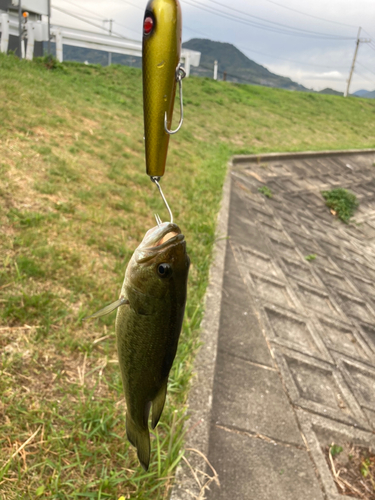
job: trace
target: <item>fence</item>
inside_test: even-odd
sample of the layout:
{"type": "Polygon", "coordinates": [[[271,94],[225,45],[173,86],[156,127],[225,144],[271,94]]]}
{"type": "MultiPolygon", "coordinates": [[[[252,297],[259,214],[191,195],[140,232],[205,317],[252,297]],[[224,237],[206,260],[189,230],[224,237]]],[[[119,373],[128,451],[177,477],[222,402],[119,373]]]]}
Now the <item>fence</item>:
{"type": "MultiPolygon", "coordinates": [[[[142,42],[121,38],[114,36],[54,25],[51,25],[51,41],[56,43],[56,57],[61,63],[63,60],[63,46],[65,45],[98,50],[106,52],[142,57],[142,42]]],[[[48,30],[47,23],[40,21],[28,21],[23,26],[22,57],[32,61],[33,58],[35,41],[48,41],[48,30]],[[25,41],[27,38],[27,48],[25,52],[25,41]]],[[[17,16],[9,13],[0,13],[0,27],[1,37],[0,52],[8,52],[9,36],[19,36],[19,22],[17,16]]],[[[202,53],[186,49],[182,49],[181,56],[181,61],[186,71],[187,76],[189,76],[191,66],[199,67],[201,54],[202,53]]]]}

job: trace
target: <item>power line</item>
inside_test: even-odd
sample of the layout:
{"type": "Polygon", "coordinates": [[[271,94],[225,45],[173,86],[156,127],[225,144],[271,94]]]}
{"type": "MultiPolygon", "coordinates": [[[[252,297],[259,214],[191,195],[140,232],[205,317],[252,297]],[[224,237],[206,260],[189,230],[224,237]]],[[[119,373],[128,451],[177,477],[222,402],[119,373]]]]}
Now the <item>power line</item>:
{"type": "Polygon", "coordinates": [[[137,31],[127,27],[127,26],[124,25],[114,20],[113,22],[119,26],[129,30],[133,32],[138,34],[139,38],[141,36],[142,32],[142,30],[141,29],[137,31]]]}
{"type": "Polygon", "coordinates": [[[280,7],[284,8],[288,10],[293,11],[306,16],[327,22],[348,27],[357,28],[357,26],[330,20],[326,19],[316,16],[306,13],[290,7],[288,7],[272,0],[265,0],[280,7]]]}
{"type": "Polygon", "coordinates": [[[370,79],[364,75],[360,73],[356,72],[355,73],[356,75],[361,77],[370,82],[373,84],[374,84],[374,80],[372,79],[370,79]]]}
{"type": "Polygon", "coordinates": [[[143,11],[146,10],[138,5],[132,3],[126,0],[122,0],[122,3],[126,3],[130,5],[143,11]]]}
{"type": "Polygon", "coordinates": [[[368,32],[362,28],[362,30],[370,36],[370,38],[374,39],[374,37],[368,32]]]}
{"type": "MultiPolygon", "coordinates": [[[[252,52],[259,54],[279,60],[283,60],[294,63],[311,67],[319,68],[332,69],[332,66],[320,65],[316,65],[299,61],[293,60],[286,58],[269,54],[268,54],[250,49],[246,47],[239,45],[237,46],[241,48],[244,50],[252,52]]],[[[336,69],[347,69],[343,67],[337,68],[336,66],[336,69]]]]}
{"type": "Polygon", "coordinates": [[[206,39],[207,35],[207,34],[196,30],[189,27],[185,24],[183,24],[183,29],[186,29],[194,33],[196,33],[200,35],[205,37],[206,39]]]}
{"type": "Polygon", "coordinates": [[[357,64],[358,64],[368,71],[375,75],[375,72],[372,70],[368,68],[364,65],[358,61],[357,60],[357,64]]]}
{"type": "Polygon", "coordinates": [[[301,30],[298,32],[298,28],[292,28],[292,30],[288,27],[285,29],[269,26],[249,20],[245,20],[237,16],[232,15],[216,9],[212,9],[209,7],[201,5],[197,0],[182,0],[186,3],[194,7],[210,13],[239,23],[270,31],[276,33],[287,35],[292,35],[301,37],[305,38],[309,38],[333,40],[354,40],[354,37],[341,37],[339,36],[314,34],[314,32],[309,33],[309,32],[305,30],[301,30]]]}
{"type": "MultiPolygon", "coordinates": [[[[77,19],[81,21],[96,27],[107,32],[108,32],[107,28],[92,22],[78,15],[74,14],[70,12],[55,6],[52,6],[52,8],[61,12],[77,19]]],[[[112,34],[115,35],[120,38],[128,40],[130,39],[126,37],[119,33],[112,31],[112,34]]],[[[131,31],[136,31],[129,28],[125,28],[131,31]]]]}
{"type": "MultiPolygon", "coordinates": [[[[332,69],[332,66],[322,65],[317,65],[291,59],[280,56],[274,54],[270,54],[254,50],[241,45],[237,45],[234,47],[243,49],[244,51],[251,52],[265,56],[275,60],[282,60],[294,63],[300,65],[308,66],[310,67],[317,68],[332,69]]],[[[203,36],[207,36],[207,35],[192,29],[186,28],[197,33],[203,36]]],[[[336,65],[334,69],[346,69],[348,68],[343,66],[337,67],[336,65]]],[[[221,43],[231,43],[229,42],[218,42],[221,43]]]]}
{"type": "MultiPolygon", "coordinates": [[[[331,69],[332,67],[333,66],[320,65],[316,65],[299,61],[293,60],[272,54],[273,55],[269,54],[263,52],[257,51],[241,45],[237,45],[234,47],[238,47],[246,51],[251,52],[269,57],[276,60],[283,60],[297,64],[308,66],[310,67],[321,68],[331,69]]],[[[188,30],[198,34],[205,37],[207,36],[207,34],[193,29],[185,25],[184,24],[184,28],[188,29],[188,30]]],[[[341,67],[336,67],[336,69],[346,69],[346,65],[341,67]]],[[[231,43],[229,42],[219,42],[222,43],[231,43]]]]}
{"type": "Polygon", "coordinates": [[[272,21],[256,16],[250,14],[244,11],[237,9],[232,6],[228,6],[216,0],[209,0],[210,2],[228,9],[231,11],[235,11],[244,15],[263,21],[283,27],[288,29],[297,30],[303,32],[311,33],[320,35],[329,36],[334,36],[336,37],[338,35],[325,34],[303,29],[297,28],[280,23],[272,21]]]}
{"type": "Polygon", "coordinates": [[[70,16],[80,20],[81,21],[96,27],[102,30],[106,30],[105,29],[104,27],[92,22],[87,20],[76,14],[74,14],[70,12],[60,8],[54,5],[51,5],[51,8],[59,11],[70,16]]]}
{"type": "MultiPolygon", "coordinates": [[[[95,14],[95,13],[92,12],[79,5],[68,0],[64,0],[64,2],[68,3],[79,9],[85,11],[83,12],[87,12],[91,14],[95,14]]],[[[90,18],[92,19],[96,19],[101,21],[103,18],[97,14],[96,14],[96,18],[92,17],[90,18]]],[[[90,19],[89,15],[88,17],[87,15],[86,17],[90,19]]]]}

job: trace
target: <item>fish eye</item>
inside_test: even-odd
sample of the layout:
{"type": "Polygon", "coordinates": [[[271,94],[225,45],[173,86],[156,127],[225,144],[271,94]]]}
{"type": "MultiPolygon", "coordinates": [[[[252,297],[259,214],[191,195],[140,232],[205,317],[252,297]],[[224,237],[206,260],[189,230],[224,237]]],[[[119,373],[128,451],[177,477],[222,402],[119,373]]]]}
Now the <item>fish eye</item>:
{"type": "Polygon", "coordinates": [[[149,15],[145,17],[144,22],[144,34],[146,35],[150,35],[154,27],[154,20],[152,16],[149,15]]]}
{"type": "Polygon", "coordinates": [[[170,277],[170,276],[172,273],[172,269],[170,265],[166,263],[161,263],[163,264],[159,264],[157,268],[157,272],[159,276],[160,277],[164,279],[165,278],[170,277]]]}

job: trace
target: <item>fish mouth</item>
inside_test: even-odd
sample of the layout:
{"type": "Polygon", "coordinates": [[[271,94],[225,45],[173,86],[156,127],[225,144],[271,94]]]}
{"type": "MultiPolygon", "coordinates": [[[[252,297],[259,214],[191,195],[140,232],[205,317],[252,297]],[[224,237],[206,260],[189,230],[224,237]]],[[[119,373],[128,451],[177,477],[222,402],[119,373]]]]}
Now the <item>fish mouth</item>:
{"type": "Polygon", "coordinates": [[[148,230],[141,244],[138,248],[138,254],[136,258],[137,263],[142,263],[147,262],[166,249],[184,241],[184,236],[181,232],[180,228],[175,224],[167,222],[148,230]]]}

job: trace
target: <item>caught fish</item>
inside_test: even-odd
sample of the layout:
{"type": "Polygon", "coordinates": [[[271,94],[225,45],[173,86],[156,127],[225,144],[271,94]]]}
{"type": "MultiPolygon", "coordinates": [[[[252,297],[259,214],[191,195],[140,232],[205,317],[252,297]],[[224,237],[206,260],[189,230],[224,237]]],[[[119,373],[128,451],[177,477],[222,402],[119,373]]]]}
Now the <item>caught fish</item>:
{"type": "Polygon", "coordinates": [[[150,440],[148,422],[151,407],[151,426],[155,428],[161,416],[166,399],[168,376],[176,354],[178,341],[182,325],[186,300],[187,283],[190,260],[186,252],[186,243],[179,227],[172,223],[162,223],[147,232],[142,242],[135,251],[127,267],[119,300],[96,313],[91,317],[99,317],[109,313],[118,308],[116,320],[116,331],[118,355],[127,407],[126,422],[126,430],[129,441],[136,447],[139,460],[144,469],[148,470],[150,458],[150,440]]]}
{"type": "Polygon", "coordinates": [[[169,142],[170,132],[166,132],[166,127],[170,129],[172,120],[177,80],[181,78],[179,65],[181,49],[181,37],[182,29],[181,8],[178,0],[150,0],[147,5],[144,17],[143,32],[142,66],[143,72],[143,88],[146,166],[147,174],[152,177],[160,177],[164,174],[169,142]]]}

